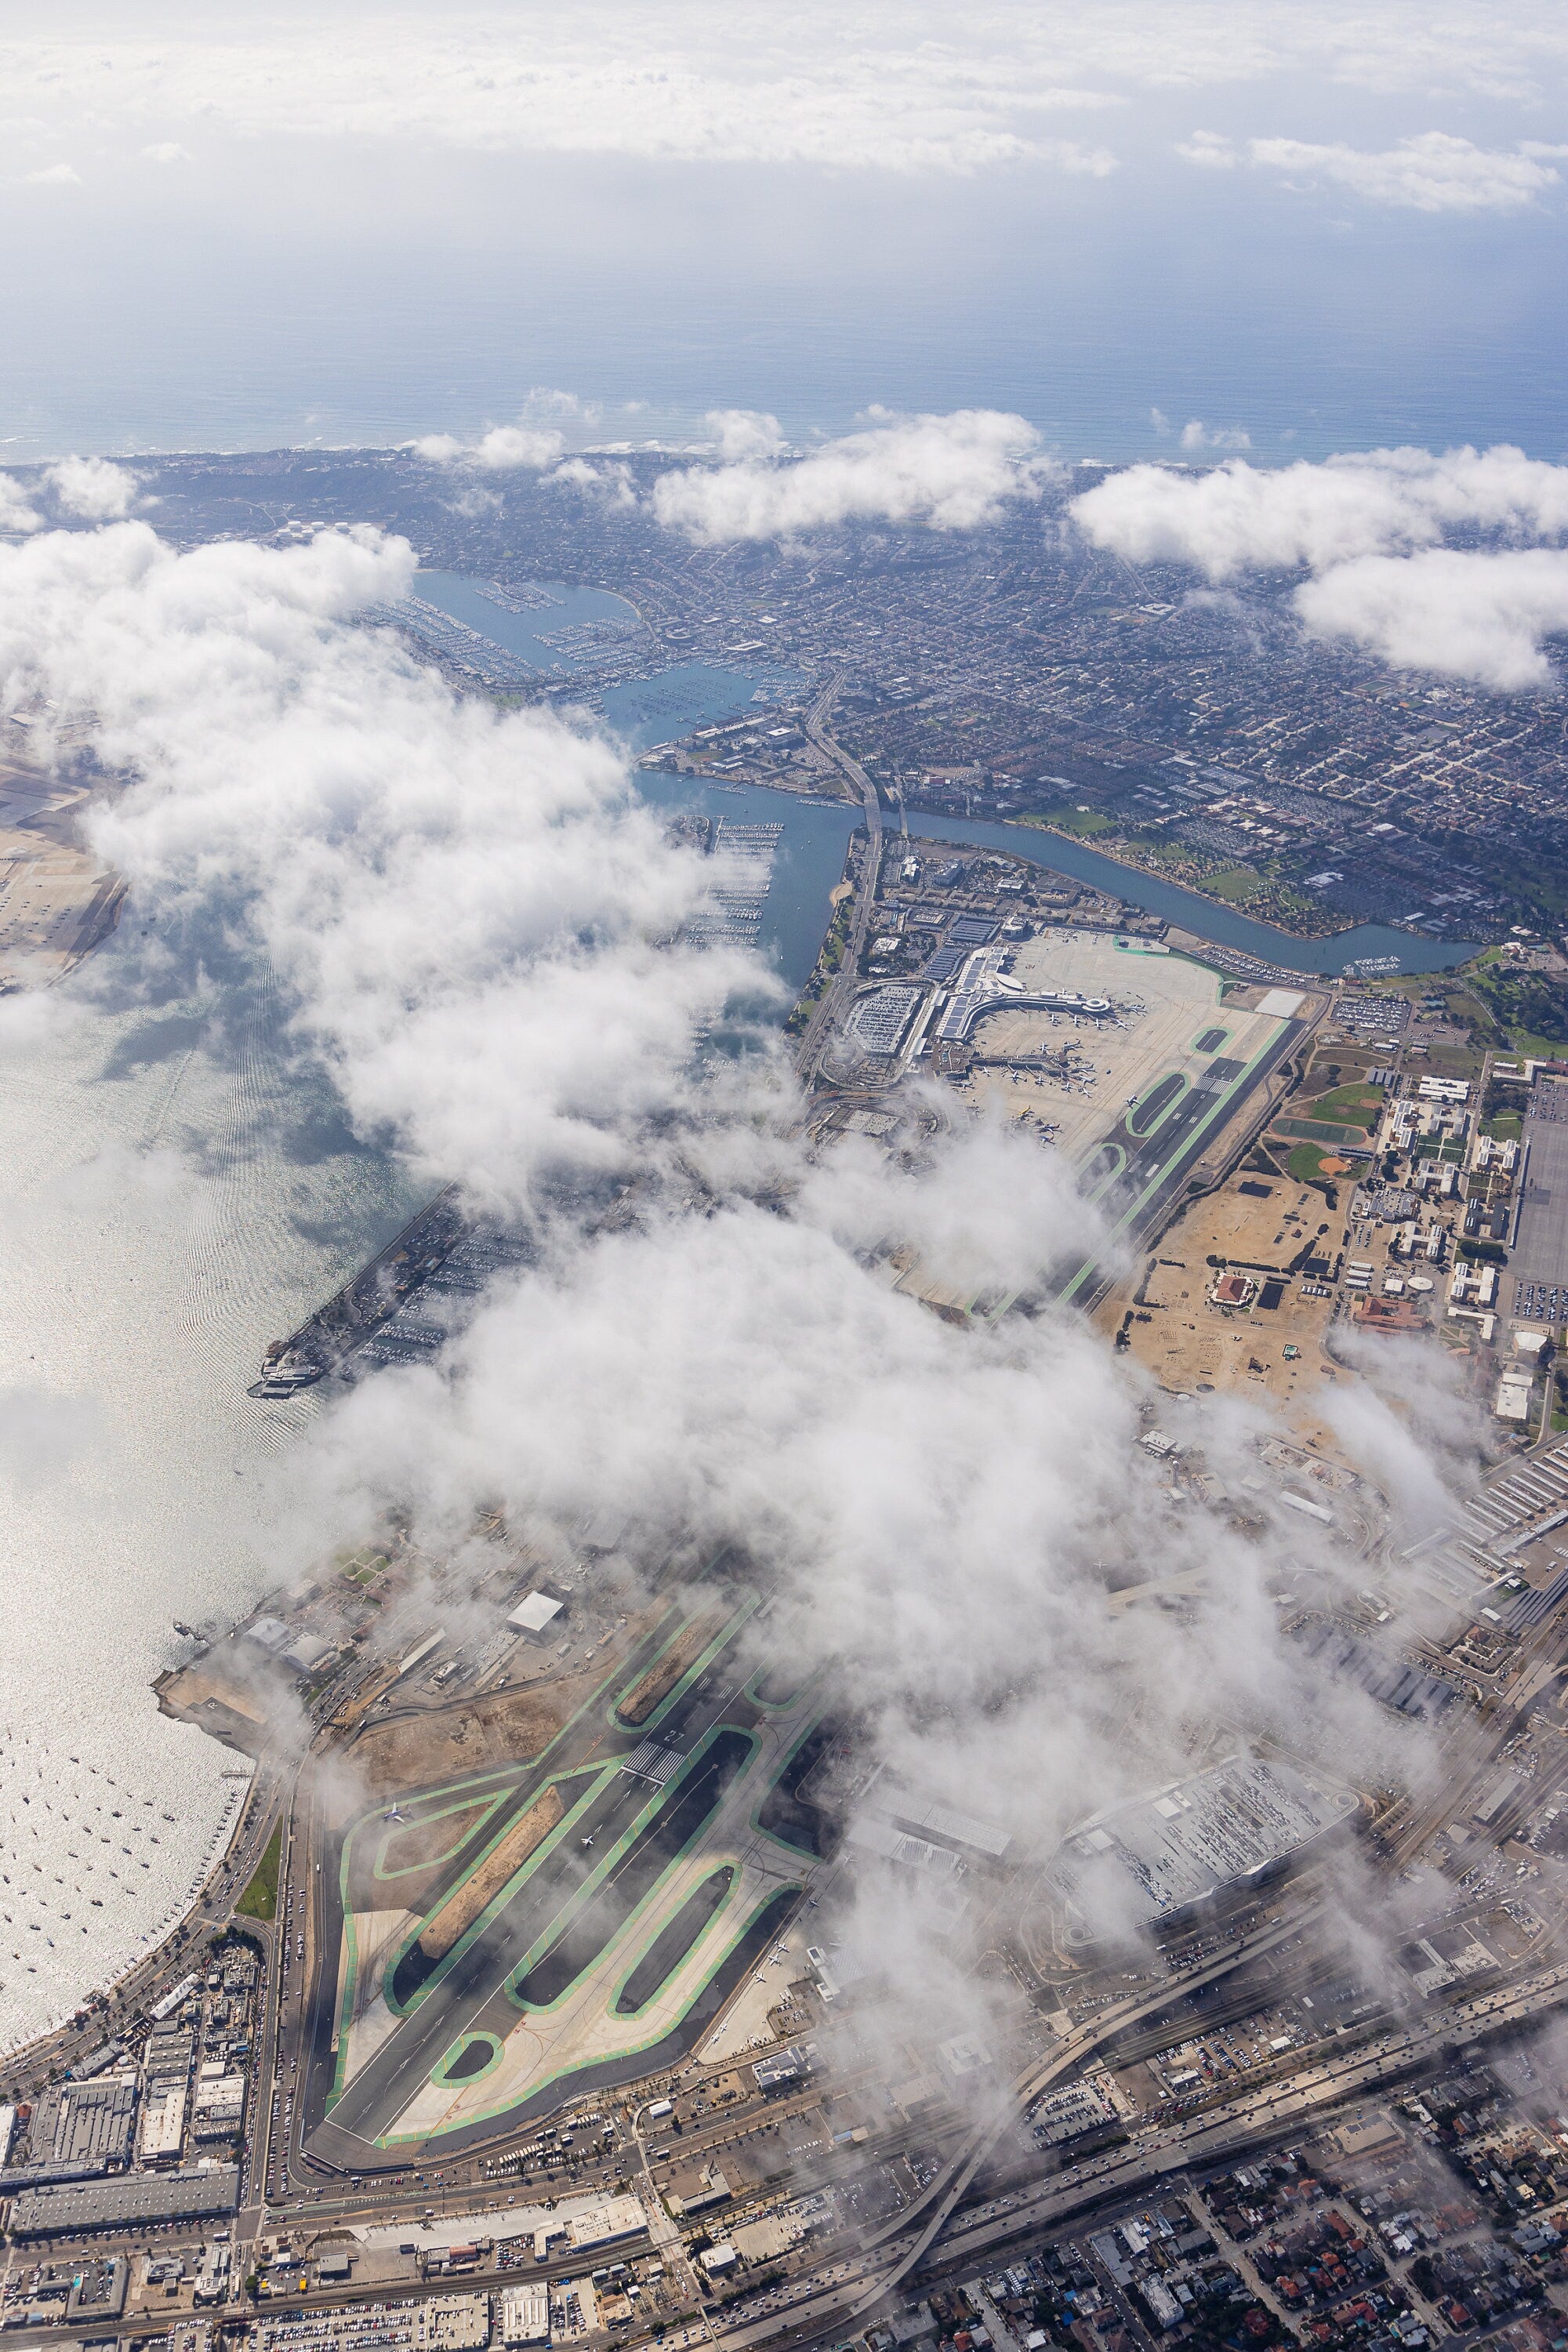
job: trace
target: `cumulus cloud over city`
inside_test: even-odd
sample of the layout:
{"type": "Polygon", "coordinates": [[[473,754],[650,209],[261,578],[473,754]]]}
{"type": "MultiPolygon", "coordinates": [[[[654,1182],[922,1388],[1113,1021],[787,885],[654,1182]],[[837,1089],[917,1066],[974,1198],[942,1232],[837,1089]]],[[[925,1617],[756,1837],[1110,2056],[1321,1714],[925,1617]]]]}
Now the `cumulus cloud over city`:
{"type": "Polygon", "coordinates": [[[1340,565],[1295,592],[1295,608],[1312,635],[1355,644],[1394,667],[1475,680],[1504,692],[1551,688],[1557,675],[1544,641],[1568,633],[1568,550],[1537,549],[1479,553],[1434,549],[1407,559],[1365,557],[1340,565]]]}
{"type": "Polygon", "coordinates": [[[1305,571],[1314,576],[1294,591],[1294,610],[1310,633],[1348,640],[1397,665],[1467,677],[1503,690],[1549,684],[1553,674],[1544,642],[1563,628],[1562,580],[1568,563],[1554,543],[1568,533],[1568,467],[1530,458],[1515,447],[1500,446],[1484,451],[1395,448],[1268,469],[1237,459],[1195,473],[1147,463],[1124,468],[1071,500],[1073,524],[1090,543],[1135,562],[1186,564],[1215,583],[1253,572],[1305,571]],[[1452,535],[1501,539],[1504,548],[1444,547],[1452,535]]]}
{"type": "MultiPolygon", "coordinates": [[[[815,1150],[783,1047],[703,1060],[700,1041],[738,994],[771,985],[750,955],[689,945],[682,928],[703,902],[703,861],[668,841],[605,738],[543,715],[461,702],[373,618],[412,578],[410,549],[369,530],[327,532],[288,551],[230,542],[178,553],[136,520],[0,547],[0,668],[14,705],[48,708],[127,780],[93,819],[93,839],[159,924],[161,958],[212,924],[266,960],[356,1129],[531,1235],[531,1262],[499,1280],[440,1364],[386,1372],[326,1413],[279,1477],[269,1542],[274,1561],[305,1570],[398,1517],[435,1556],[466,1540],[480,1510],[564,1534],[604,1507],[630,1517],[632,1554],[651,1570],[677,1546],[742,1545],[776,1595],[780,1626],[798,1662],[843,1678],[884,1753],[951,1795],[982,1765],[1015,1827],[1047,1839],[1095,1803],[1182,1768],[1194,1690],[1232,1721],[1365,1758],[1395,1738],[1369,1699],[1313,1686],[1303,1657],[1280,1637],[1272,1580],[1312,1559],[1312,1528],[1248,1534],[1218,1513],[1172,1504],[1166,1476],[1139,1451],[1141,1383],[1081,1316],[1052,1308],[956,1327],[890,1286],[889,1269],[913,1265],[968,1295],[1046,1294],[1049,1269],[1097,1247],[1098,1227],[1064,1160],[1019,1131],[977,1121],[891,1158],[863,1138],[815,1150]],[[1116,1596],[1153,1573],[1189,1577],[1184,1617],[1125,1611],[1116,1596]]],[[[1203,1442],[1221,1480],[1243,1475],[1258,1416],[1236,1403],[1202,1417],[1203,1442]]]]}
{"type": "Polygon", "coordinates": [[[177,556],[142,522],[96,531],[41,534],[0,552],[0,661],[11,706],[47,703],[59,720],[89,719],[103,757],[142,779],[135,791],[100,812],[96,845],[132,882],[174,911],[225,895],[299,992],[299,1023],[326,1059],[363,1130],[393,1138],[421,1162],[462,1170],[477,1191],[515,1200],[543,1165],[616,1160],[605,1107],[668,1102],[689,1059],[693,1027],[715,1013],[731,977],[722,960],[669,946],[700,887],[694,861],[663,848],[653,820],[629,802],[624,768],[607,742],[552,721],[461,705],[386,635],[339,626],[347,615],[405,594],[414,575],[409,548],[368,532],[331,533],[294,552],[225,544],[177,556]],[[475,1090],[467,1073],[480,1053],[503,1054],[510,1082],[475,1090]]]}
{"type": "Polygon", "coordinates": [[[551,466],[564,452],[564,436],[554,428],[521,425],[491,427],[472,442],[447,433],[420,436],[410,445],[414,455],[438,465],[471,467],[483,472],[505,472],[521,469],[542,470],[551,466]]]}
{"type": "Polygon", "coordinates": [[[716,467],[687,467],[658,478],[652,491],[652,509],[659,522],[705,545],[796,537],[856,520],[924,525],[941,530],[974,529],[993,520],[1010,503],[1035,497],[1055,473],[1035,428],[1020,416],[992,410],[966,410],[942,415],[900,416],[875,411],[867,427],[783,463],[777,420],[729,411],[715,420],[724,461],[716,467]]]}

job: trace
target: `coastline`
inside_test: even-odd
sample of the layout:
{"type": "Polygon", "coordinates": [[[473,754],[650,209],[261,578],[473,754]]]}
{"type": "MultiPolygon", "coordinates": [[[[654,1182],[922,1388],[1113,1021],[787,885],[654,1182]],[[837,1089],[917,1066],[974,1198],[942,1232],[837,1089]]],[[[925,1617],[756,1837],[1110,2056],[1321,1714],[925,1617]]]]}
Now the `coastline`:
{"type": "MultiPolygon", "coordinates": [[[[1145,865],[1120,851],[1101,846],[1098,839],[1089,841],[1044,819],[1028,817],[1003,818],[997,821],[1030,833],[1042,833],[1093,853],[1128,872],[1146,877],[1215,906],[1240,913],[1242,909],[1230,908],[1230,902],[1215,898],[1195,883],[1176,880],[1156,865],[1145,865]]],[[[1339,939],[1360,927],[1355,922],[1348,921],[1319,931],[1287,930],[1282,924],[1269,922],[1268,928],[1279,929],[1285,937],[1312,942],[1339,939]]],[[[1423,938],[1430,935],[1411,931],[1408,936],[1423,938]]],[[[1261,918],[1248,917],[1258,922],[1261,918]]]]}

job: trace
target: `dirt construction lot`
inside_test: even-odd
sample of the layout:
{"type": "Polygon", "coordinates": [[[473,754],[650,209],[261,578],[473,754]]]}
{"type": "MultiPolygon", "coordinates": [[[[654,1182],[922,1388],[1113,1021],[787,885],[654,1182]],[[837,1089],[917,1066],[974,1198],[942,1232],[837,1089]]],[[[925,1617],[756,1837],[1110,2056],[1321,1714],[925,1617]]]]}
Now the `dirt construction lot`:
{"type": "Polygon", "coordinates": [[[1319,1428],[1316,1407],[1331,1376],[1323,1371],[1320,1343],[1333,1300],[1302,1294],[1303,1275],[1285,1279],[1282,1271],[1310,1241],[1331,1260],[1337,1254],[1342,1225],[1319,1193],[1295,1182],[1243,1170],[1216,1192],[1200,1201],[1163,1235],[1136,1304],[1129,1289],[1120,1289],[1097,1318],[1115,1329],[1130,1307],[1129,1350],[1166,1389],[1184,1393],[1205,1391],[1267,1393],[1305,1435],[1319,1428]],[[1219,1308],[1206,1296],[1223,1269],[1206,1263],[1213,1255],[1258,1285],[1249,1308],[1219,1308]],[[1279,1268],[1280,1302],[1271,1308],[1259,1304],[1269,1268],[1279,1268]],[[1300,1350],[1294,1360],[1285,1359],[1287,1345],[1300,1350]]]}
{"type": "Polygon", "coordinates": [[[541,1750],[604,1678],[604,1665],[596,1664],[551,1683],[504,1690],[394,1718],[368,1728],[347,1751],[347,1759],[370,1800],[384,1795],[408,1793],[495,1763],[526,1759],[541,1750]]]}

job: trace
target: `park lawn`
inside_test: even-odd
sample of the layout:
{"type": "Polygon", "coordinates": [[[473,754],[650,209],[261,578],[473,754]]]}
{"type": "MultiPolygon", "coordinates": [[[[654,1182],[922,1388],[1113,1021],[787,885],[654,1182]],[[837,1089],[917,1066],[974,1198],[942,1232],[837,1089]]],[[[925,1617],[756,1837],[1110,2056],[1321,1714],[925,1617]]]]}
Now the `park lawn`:
{"type": "Polygon", "coordinates": [[[237,1914],[266,1922],[271,1922],[276,1915],[281,1849],[281,1826],[275,1827],[251,1879],[236,1907],[237,1914]]]}
{"type": "Polygon", "coordinates": [[[1302,1108],[1302,1116],[1359,1127],[1370,1134],[1375,1128],[1384,1098],[1384,1089],[1361,1082],[1343,1085],[1302,1108]]]}
{"type": "Polygon", "coordinates": [[[1306,1183],[1317,1181],[1340,1181],[1350,1171],[1342,1157],[1332,1147],[1304,1141],[1290,1150],[1286,1164],[1289,1175],[1298,1182],[1306,1183]],[[1322,1166],[1325,1160],[1331,1163],[1330,1172],[1325,1176],[1322,1166]]]}
{"type": "Polygon", "coordinates": [[[1100,813],[1071,807],[1051,809],[1042,814],[1027,814],[1020,820],[1026,824],[1053,828],[1079,836],[1089,836],[1115,830],[1114,820],[1100,813]]]}
{"type": "Polygon", "coordinates": [[[1482,1121],[1481,1129],[1484,1136],[1494,1139],[1519,1140],[1522,1132],[1522,1119],[1520,1113],[1513,1111],[1504,1111],[1482,1121]]]}
{"type": "Polygon", "coordinates": [[[1205,878],[1200,887],[1205,894],[1231,903],[1246,903],[1260,895],[1265,887],[1261,878],[1248,868],[1235,866],[1205,878]]]}

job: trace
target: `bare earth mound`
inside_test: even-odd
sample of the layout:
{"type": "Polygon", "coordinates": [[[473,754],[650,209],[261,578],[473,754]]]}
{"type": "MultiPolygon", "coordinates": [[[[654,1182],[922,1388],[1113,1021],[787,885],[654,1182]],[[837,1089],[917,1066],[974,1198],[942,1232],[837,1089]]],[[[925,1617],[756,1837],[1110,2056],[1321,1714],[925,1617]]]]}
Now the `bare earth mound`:
{"type": "Polygon", "coordinates": [[[544,1791],[510,1827],[483,1865],[452,1893],[426,1927],[418,1939],[421,1951],[434,1963],[446,1956],[562,1817],[563,1804],[559,1791],[552,1786],[544,1791]]]}
{"type": "Polygon", "coordinates": [[[634,1727],[643,1724],[721,1629],[729,1612],[711,1612],[696,1620],[679,1634],[666,1652],[657,1659],[616,1708],[616,1714],[625,1724],[634,1727]]]}
{"type": "Polygon", "coordinates": [[[547,1690],[523,1685],[389,1720],[364,1732],[349,1752],[349,1759],[372,1796],[409,1792],[496,1763],[520,1761],[535,1755],[552,1738],[595,1684],[592,1674],[552,1682],[547,1690]]]}

